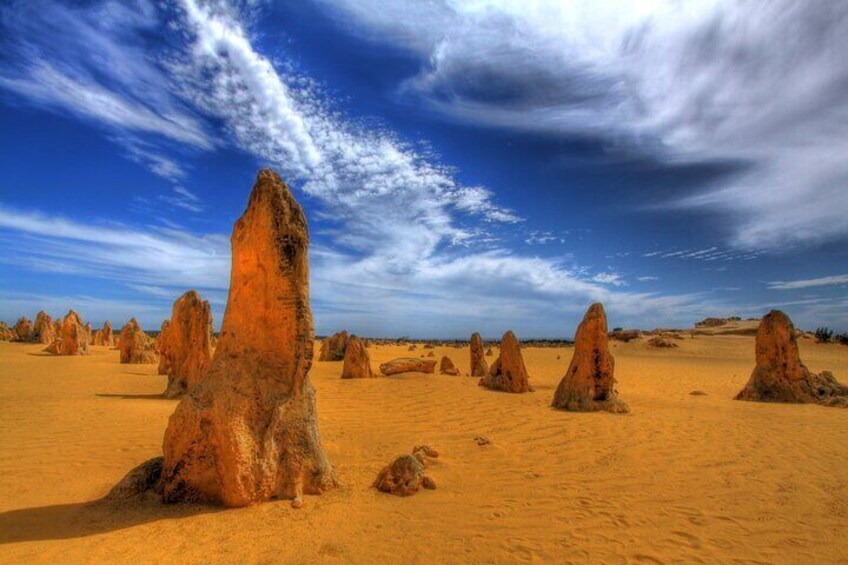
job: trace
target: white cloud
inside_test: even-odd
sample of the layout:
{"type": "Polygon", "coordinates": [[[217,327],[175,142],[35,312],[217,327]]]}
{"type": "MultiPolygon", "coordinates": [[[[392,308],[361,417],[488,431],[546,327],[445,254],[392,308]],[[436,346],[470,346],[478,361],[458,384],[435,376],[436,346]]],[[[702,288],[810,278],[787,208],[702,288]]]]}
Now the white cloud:
{"type": "Polygon", "coordinates": [[[641,276],[636,279],[640,282],[648,282],[660,280],[660,277],[656,276],[641,276]]]}
{"type": "Polygon", "coordinates": [[[605,272],[603,273],[599,273],[593,276],[592,280],[599,283],[603,284],[607,284],[615,286],[625,286],[626,284],[621,275],[617,273],[611,272],[605,272]]]}
{"type": "Polygon", "coordinates": [[[808,279],[789,281],[774,281],[768,283],[767,288],[774,290],[791,290],[827,286],[848,285],[848,273],[841,275],[834,275],[812,279],[808,279]]]}
{"type": "Polygon", "coordinates": [[[700,194],[679,199],[675,205],[720,211],[734,221],[733,245],[745,248],[766,248],[844,238],[848,233],[848,165],[843,157],[848,151],[848,69],[843,60],[848,48],[848,7],[839,0],[750,2],[742,0],[713,0],[632,2],[617,0],[492,0],[422,3],[412,0],[386,4],[378,0],[318,0],[347,27],[374,40],[396,44],[420,56],[421,72],[400,86],[402,92],[452,117],[496,126],[543,131],[557,135],[599,137],[610,143],[637,149],[667,162],[712,162],[741,164],[740,171],[700,194]]]}

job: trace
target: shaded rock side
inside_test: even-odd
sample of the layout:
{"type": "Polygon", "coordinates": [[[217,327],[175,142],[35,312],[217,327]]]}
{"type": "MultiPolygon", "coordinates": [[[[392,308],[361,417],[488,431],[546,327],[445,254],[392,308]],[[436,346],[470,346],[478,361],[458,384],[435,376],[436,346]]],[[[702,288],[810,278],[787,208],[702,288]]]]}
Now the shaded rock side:
{"type": "Polygon", "coordinates": [[[552,407],[572,411],[606,411],[614,413],[629,413],[629,407],[619,399],[615,389],[614,366],[614,359],[609,350],[606,315],[603,307],[599,302],[589,308],[576,332],[573,357],[566,373],[555,392],[552,403],[552,407]]]}
{"type": "Polygon", "coordinates": [[[479,381],[479,385],[489,389],[513,393],[520,393],[529,392],[533,390],[529,383],[529,379],[520,349],[520,343],[512,331],[507,331],[502,338],[500,346],[500,354],[490,368],[488,374],[479,381]]]}
{"type": "Polygon", "coordinates": [[[803,364],[800,358],[794,325],[786,314],[778,310],[773,310],[762,318],[757,331],[755,346],[755,367],[745,387],[737,395],[735,399],[766,402],[803,403],[816,403],[831,406],[848,407],[848,388],[837,381],[830,372],[814,373],[803,364]]]}
{"type": "Polygon", "coordinates": [[[232,267],[228,300],[218,344],[207,375],[181,400],[168,424],[163,443],[164,460],[160,487],[165,501],[205,501],[235,508],[274,498],[294,498],[293,505],[300,506],[303,494],[319,494],[337,483],[319,437],[314,388],[309,378],[313,354],[313,324],[309,298],[308,250],[309,239],[305,214],[277,173],[267,169],[259,173],[245,212],[235,225],[232,236],[232,267]]]}

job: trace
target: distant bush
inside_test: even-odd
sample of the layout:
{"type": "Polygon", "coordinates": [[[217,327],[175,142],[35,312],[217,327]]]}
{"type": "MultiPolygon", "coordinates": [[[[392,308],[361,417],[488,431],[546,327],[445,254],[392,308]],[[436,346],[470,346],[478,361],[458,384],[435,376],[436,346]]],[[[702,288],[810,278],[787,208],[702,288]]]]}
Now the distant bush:
{"type": "Polygon", "coordinates": [[[818,327],[814,333],[817,343],[829,343],[833,336],[833,331],[826,327],[818,327]]]}
{"type": "Polygon", "coordinates": [[[838,334],[834,336],[835,341],[840,344],[843,345],[848,346],[848,333],[841,333],[843,334],[838,334]]]}

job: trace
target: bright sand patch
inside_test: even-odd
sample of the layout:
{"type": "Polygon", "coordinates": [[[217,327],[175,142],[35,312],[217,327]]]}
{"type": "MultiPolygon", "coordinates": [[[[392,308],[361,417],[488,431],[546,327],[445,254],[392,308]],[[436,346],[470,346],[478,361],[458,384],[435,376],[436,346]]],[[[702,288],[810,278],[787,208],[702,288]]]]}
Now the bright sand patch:
{"type": "MultiPolygon", "coordinates": [[[[848,562],[848,411],[812,405],[771,405],[733,401],[754,367],[753,337],[723,336],[687,339],[675,350],[649,350],[642,342],[614,343],[618,388],[632,415],[566,413],[549,409],[552,394],[571,358],[571,349],[525,349],[523,354],[535,393],[505,394],[479,388],[475,377],[407,374],[391,378],[340,380],[342,362],[316,362],[312,368],[323,444],[343,486],[320,497],[308,496],[299,511],[283,500],[235,510],[147,501],[126,505],[89,504],[106,493],[132,466],[161,453],[163,431],[177,401],[157,399],[167,383],[153,365],[118,365],[118,351],[93,346],[89,357],[56,357],[39,354],[43,346],[0,343],[0,562],[44,561],[59,562],[335,562],[339,563],[542,562],[848,562]],[[442,455],[428,471],[439,487],[404,499],[379,493],[369,487],[380,468],[421,442],[434,446],[442,455]],[[480,447],[473,441],[476,435],[486,435],[493,444],[480,447]],[[692,390],[706,391],[707,396],[689,396],[692,390]]],[[[800,340],[801,357],[812,371],[831,370],[842,382],[848,381],[848,348],[800,340]]],[[[409,354],[404,346],[369,348],[372,366],[409,354]]],[[[468,349],[435,348],[436,359],[448,354],[464,375],[469,369],[468,349]]]]}

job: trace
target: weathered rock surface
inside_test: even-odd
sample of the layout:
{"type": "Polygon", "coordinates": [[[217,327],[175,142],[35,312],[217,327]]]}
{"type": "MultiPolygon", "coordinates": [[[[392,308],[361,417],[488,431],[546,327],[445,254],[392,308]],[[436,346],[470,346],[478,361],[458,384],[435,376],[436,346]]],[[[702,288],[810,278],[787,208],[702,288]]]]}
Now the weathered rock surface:
{"type": "Polygon", "coordinates": [[[488,373],[489,368],[484,356],[485,356],[483,342],[479,333],[476,332],[471,335],[470,350],[470,358],[471,376],[478,377],[485,377],[488,373]]]}
{"type": "Polygon", "coordinates": [[[376,376],[373,372],[371,367],[369,354],[363,342],[357,336],[351,336],[347,341],[341,378],[343,379],[364,378],[372,378],[376,376]]]}
{"type": "Polygon", "coordinates": [[[529,383],[529,378],[524,364],[519,342],[512,331],[507,331],[502,338],[500,346],[500,355],[489,369],[489,373],[479,381],[479,385],[490,389],[513,393],[529,392],[533,390],[529,383]]]}
{"type": "Polygon", "coordinates": [[[443,356],[441,359],[439,369],[440,374],[455,376],[459,375],[459,370],[454,364],[449,357],[443,356]]]}
{"type": "Polygon", "coordinates": [[[342,331],[331,336],[323,340],[319,356],[319,361],[340,361],[344,359],[347,345],[348,345],[349,335],[347,331],[342,331]]]}
{"type": "Polygon", "coordinates": [[[434,373],[436,363],[435,360],[428,360],[405,357],[395,359],[380,365],[380,372],[385,375],[390,375],[409,372],[434,373]]]}
{"type": "Polygon", "coordinates": [[[232,237],[232,263],[230,289],[219,341],[208,373],[182,400],[170,419],[164,438],[164,460],[160,487],[165,501],[206,501],[236,508],[277,497],[294,499],[293,505],[300,506],[303,494],[319,494],[336,484],[332,467],[326,457],[319,437],[315,401],[315,390],[309,379],[313,353],[313,327],[309,296],[308,253],[309,239],[305,215],[277,173],[267,169],[260,171],[244,214],[235,224],[232,237]]]}
{"type": "Polygon", "coordinates": [[[210,304],[202,299],[196,291],[189,290],[176,300],[172,309],[172,316],[166,330],[167,335],[164,344],[160,344],[160,357],[167,357],[167,367],[168,383],[164,394],[165,398],[176,398],[186,393],[199,382],[208,368],[212,358],[212,317],[210,304]]]}
{"type": "Polygon", "coordinates": [[[115,338],[111,324],[107,319],[101,329],[95,331],[92,337],[92,345],[99,346],[113,346],[115,342],[115,338]]]}
{"type": "Polygon", "coordinates": [[[811,372],[801,361],[797,344],[794,325],[786,314],[778,310],[773,310],[762,318],[756,336],[755,354],[756,364],[747,384],[737,395],[736,399],[762,402],[815,403],[831,406],[848,407],[848,388],[837,381],[830,372],[825,371],[819,374],[811,372]]]}
{"type": "Polygon", "coordinates": [[[37,315],[33,326],[32,341],[44,344],[51,344],[58,337],[55,331],[55,327],[52,319],[45,311],[40,311],[37,315]]]}
{"type": "Polygon", "coordinates": [[[640,330],[634,329],[618,329],[609,333],[609,338],[614,340],[623,342],[627,343],[635,339],[639,339],[642,335],[640,330]]]}
{"type": "Polygon", "coordinates": [[[439,454],[428,446],[415,446],[412,455],[406,455],[396,458],[392,463],[381,470],[373,484],[378,490],[398,496],[409,496],[418,492],[422,487],[426,489],[436,489],[435,480],[425,474],[425,470],[429,465],[428,458],[437,458],[439,454]]]}
{"type": "Polygon", "coordinates": [[[157,373],[161,375],[168,375],[170,368],[170,361],[166,353],[168,345],[168,333],[170,325],[170,319],[168,319],[163,321],[160,327],[160,331],[155,340],[154,349],[159,356],[159,360],[157,369],[157,373]]]}
{"type": "Polygon", "coordinates": [[[647,346],[655,348],[675,348],[679,346],[669,339],[663,336],[654,336],[647,341],[647,346]]]}
{"type": "Polygon", "coordinates": [[[614,413],[629,413],[629,407],[619,399],[615,389],[614,366],[614,359],[610,352],[605,311],[599,302],[589,308],[577,330],[575,338],[575,350],[570,364],[555,393],[552,404],[556,408],[572,411],[608,411],[614,413]]]}
{"type": "Polygon", "coordinates": [[[58,355],[64,355],[71,356],[84,355],[88,353],[88,336],[79,316],[75,311],[71,310],[67,314],[62,321],[61,332],[54,340],[44,351],[58,355]]]}
{"type": "Polygon", "coordinates": [[[119,335],[118,342],[118,347],[120,351],[120,363],[125,364],[153,364],[157,362],[156,355],[154,349],[154,343],[140,327],[135,318],[131,318],[127,324],[123,327],[119,335]]]}
{"type": "Polygon", "coordinates": [[[13,341],[22,342],[28,342],[32,340],[33,330],[32,322],[27,317],[20,317],[12,329],[13,337],[13,341]]]}

